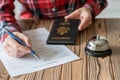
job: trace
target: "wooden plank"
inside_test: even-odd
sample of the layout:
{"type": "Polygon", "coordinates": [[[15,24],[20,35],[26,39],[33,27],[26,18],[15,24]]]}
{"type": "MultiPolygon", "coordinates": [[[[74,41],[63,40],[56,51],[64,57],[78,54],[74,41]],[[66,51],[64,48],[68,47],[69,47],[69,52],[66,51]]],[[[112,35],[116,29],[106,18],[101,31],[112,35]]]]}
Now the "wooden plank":
{"type": "MultiPolygon", "coordinates": [[[[98,79],[101,80],[113,80],[112,71],[110,60],[110,56],[103,58],[98,58],[97,62],[99,70],[99,72],[98,79]]],[[[106,30],[106,25],[104,20],[98,20],[98,22],[96,22],[97,26],[95,26],[97,34],[100,34],[102,36],[107,37],[106,33],[107,35],[106,30]]]]}
{"type": "MultiPolygon", "coordinates": [[[[81,78],[81,74],[80,76],[81,72],[81,68],[80,67],[82,59],[80,60],[79,60],[71,62],[72,63],[71,66],[72,70],[71,68],[71,80],[80,80],[81,78]]],[[[76,43],[76,45],[69,46],[68,48],[72,50],[76,55],[80,57],[80,44],[79,46],[80,42],[81,39],[80,38],[80,33],[79,33],[76,43]]]]}
{"type": "Polygon", "coordinates": [[[2,63],[0,60],[0,80],[8,80],[10,76],[9,75],[2,63]]]}
{"type": "Polygon", "coordinates": [[[10,79],[8,80],[41,80],[42,79],[43,71],[38,71],[36,72],[30,73],[18,76],[14,77],[10,77],[10,79]]]}
{"type": "Polygon", "coordinates": [[[71,63],[66,63],[68,64],[63,64],[62,69],[61,75],[61,79],[59,80],[71,80],[71,71],[72,67],[71,69],[71,63]]]}
{"type": "Polygon", "coordinates": [[[111,20],[106,20],[107,32],[107,38],[109,42],[110,46],[112,50],[112,54],[110,62],[111,64],[112,69],[113,67],[113,76],[114,80],[119,80],[120,78],[120,19],[109,19],[111,20]]]}
{"type": "Polygon", "coordinates": [[[62,69],[62,73],[61,80],[64,80],[62,79],[67,80],[87,80],[86,76],[87,72],[86,67],[86,53],[85,55],[84,50],[86,43],[85,44],[86,40],[86,31],[83,31],[79,33],[76,45],[74,46],[70,46],[69,44],[68,48],[72,50],[76,55],[80,56],[81,59],[76,61],[73,61],[72,64],[70,63],[66,65],[67,64],[63,65],[62,69]]]}
{"type": "Polygon", "coordinates": [[[19,20],[17,21],[20,26],[22,29],[23,30],[25,31],[26,30],[32,29],[31,28],[33,24],[34,20],[19,20]]]}
{"type": "MultiPolygon", "coordinates": [[[[110,61],[110,57],[109,56],[104,58],[98,58],[89,56],[87,59],[88,65],[87,63],[88,67],[88,79],[91,80],[112,80],[113,78],[111,73],[112,73],[111,65],[110,61]]],[[[106,38],[106,29],[104,20],[96,20],[94,24],[93,25],[94,29],[92,28],[93,29],[89,31],[88,29],[88,36],[92,37],[94,35],[98,34],[102,36],[105,36],[106,38]]]]}
{"type": "Polygon", "coordinates": [[[88,79],[87,75],[88,77],[87,70],[87,57],[85,53],[86,41],[86,35],[87,37],[86,31],[82,31],[81,34],[81,42],[80,47],[81,45],[80,50],[80,57],[82,60],[81,67],[80,65],[82,73],[81,76],[81,80],[88,80],[88,79]]]}
{"type": "Polygon", "coordinates": [[[84,51],[86,44],[86,31],[80,31],[79,35],[78,36],[77,43],[74,48],[74,51],[72,48],[72,52],[73,50],[80,58],[81,59],[73,62],[72,63],[72,80],[87,80],[87,67],[86,62],[87,64],[86,55],[84,51]]]}
{"type": "MultiPolygon", "coordinates": [[[[98,80],[96,74],[97,76],[98,72],[96,62],[97,59],[94,57],[90,57],[92,56],[87,55],[87,71],[88,69],[87,74],[88,75],[87,78],[89,80],[98,80]]],[[[87,42],[88,42],[90,38],[96,35],[95,28],[95,24],[93,23],[87,30],[87,42]]]]}
{"type": "MultiPolygon", "coordinates": [[[[45,69],[42,77],[42,80],[60,80],[61,68],[61,66],[56,66],[58,67],[48,68],[50,69],[45,69]]],[[[38,80],[40,80],[39,78],[38,80]]]]}
{"type": "Polygon", "coordinates": [[[32,29],[41,28],[39,27],[44,27],[48,30],[50,30],[51,26],[52,26],[53,20],[34,20],[34,22],[31,28],[32,29]]]}

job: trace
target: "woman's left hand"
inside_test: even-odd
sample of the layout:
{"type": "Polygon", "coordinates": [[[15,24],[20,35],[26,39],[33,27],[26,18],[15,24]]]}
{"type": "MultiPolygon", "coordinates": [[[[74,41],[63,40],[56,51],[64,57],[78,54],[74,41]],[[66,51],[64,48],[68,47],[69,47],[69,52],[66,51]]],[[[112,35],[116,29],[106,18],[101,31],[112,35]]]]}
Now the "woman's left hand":
{"type": "Polygon", "coordinates": [[[79,24],[78,30],[81,30],[79,31],[86,29],[91,23],[92,25],[92,14],[90,9],[83,7],[78,9],[77,9],[70,14],[66,16],[65,15],[65,19],[80,19],[81,21],[80,26],[79,24]]]}

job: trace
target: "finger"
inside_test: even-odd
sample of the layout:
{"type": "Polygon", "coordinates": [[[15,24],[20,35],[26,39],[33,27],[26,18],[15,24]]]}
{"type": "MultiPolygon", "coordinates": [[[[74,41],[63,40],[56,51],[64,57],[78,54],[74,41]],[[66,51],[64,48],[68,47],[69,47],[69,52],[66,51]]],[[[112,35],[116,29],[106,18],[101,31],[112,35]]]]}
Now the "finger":
{"type": "Polygon", "coordinates": [[[20,44],[15,40],[11,38],[9,38],[7,42],[7,44],[11,46],[13,49],[21,51],[25,53],[29,53],[30,51],[30,49],[20,44]]]}
{"type": "Polygon", "coordinates": [[[87,22],[87,20],[85,19],[81,19],[81,22],[78,28],[80,30],[84,29],[82,28],[86,26],[87,22]]]}
{"type": "Polygon", "coordinates": [[[15,57],[15,55],[16,51],[12,49],[9,45],[5,45],[4,48],[5,52],[9,55],[13,57],[15,57]],[[14,51],[14,52],[13,53],[13,51],[14,51]]]}
{"type": "Polygon", "coordinates": [[[18,51],[16,55],[16,57],[21,57],[29,53],[25,53],[21,51],[18,51]]]}
{"type": "Polygon", "coordinates": [[[6,49],[7,54],[13,57],[21,57],[27,54],[28,54],[28,53],[21,51],[15,49],[8,45],[7,44],[6,49]]]}
{"type": "Polygon", "coordinates": [[[88,24],[89,26],[92,22],[90,18],[86,16],[85,17],[81,17],[81,22],[78,28],[80,30],[84,30],[87,26],[88,28],[88,24]]]}
{"type": "Polygon", "coordinates": [[[65,19],[75,19],[80,17],[77,17],[81,15],[80,14],[78,10],[75,10],[75,11],[66,16],[65,15],[65,19]]]}
{"type": "Polygon", "coordinates": [[[26,43],[27,46],[31,47],[31,41],[27,36],[23,34],[18,32],[14,32],[13,34],[14,34],[19,38],[26,43]]]}
{"type": "Polygon", "coordinates": [[[9,55],[13,57],[22,57],[23,55],[25,55],[30,52],[30,51],[27,52],[26,50],[24,51],[25,50],[20,48],[20,51],[18,47],[15,46],[19,44],[16,41],[14,41],[15,40],[9,37],[8,37],[5,39],[5,42],[3,44],[5,51],[9,55]],[[13,43],[10,42],[12,41],[13,43]],[[11,45],[11,44],[13,44],[11,45]],[[17,44],[15,45],[15,44],[17,44]],[[13,41],[12,40],[13,40],[13,41]]]}
{"type": "Polygon", "coordinates": [[[5,47],[8,49],[5,49],[5,51],[8,55],[16,58],[17,57],[21,57],[25,55],[26,55],[26,53],[19,51],[18,51],[14,49],[10,46],[5,47]]]}
{"type": "Polygon", "coordinates": [[[14,57],[10,51],[6,50],[4,51],[10,56],[14,57]]]}

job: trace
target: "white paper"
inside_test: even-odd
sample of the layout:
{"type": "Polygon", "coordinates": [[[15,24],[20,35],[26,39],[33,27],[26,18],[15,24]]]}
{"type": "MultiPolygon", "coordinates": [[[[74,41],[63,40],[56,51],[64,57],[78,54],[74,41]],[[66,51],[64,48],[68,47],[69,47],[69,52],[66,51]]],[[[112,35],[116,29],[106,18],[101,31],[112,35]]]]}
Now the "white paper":
{"type": "Polygon", "coordinates": [[[11,77],[14,77],[15,76],[24,74],[33,72],[41,70],[52,67],[60,65],[71,61],[79,59],[79,57],[78,57],[70,50],[66,47],[62,45],[46,45],[46,41],[48,36],[48,31],[44,28],[40,28],[32,30],[23,32],[31,39],[32,43],[32,49],[35,50],[40,57],[40,59],[37,59],[30,54],[27,55],[21,58],[14,58],[6,54],[2,48],[0,48],[0,58],[8,72],[11,77]]]}

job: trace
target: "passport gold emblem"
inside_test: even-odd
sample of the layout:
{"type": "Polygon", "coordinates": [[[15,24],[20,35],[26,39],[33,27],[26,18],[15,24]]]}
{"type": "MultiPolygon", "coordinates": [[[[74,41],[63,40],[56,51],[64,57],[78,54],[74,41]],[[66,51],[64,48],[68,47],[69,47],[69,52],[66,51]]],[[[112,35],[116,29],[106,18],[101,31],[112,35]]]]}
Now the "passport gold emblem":
{"type": "Polygon", "coordinates": [[[63,35],[69,32],[70,28],[70,22],[69,24],[68,20],[63,21],[65,22],[60,23],[58,29],[57,27],[57,32],[59,35],[63,35]]]}

